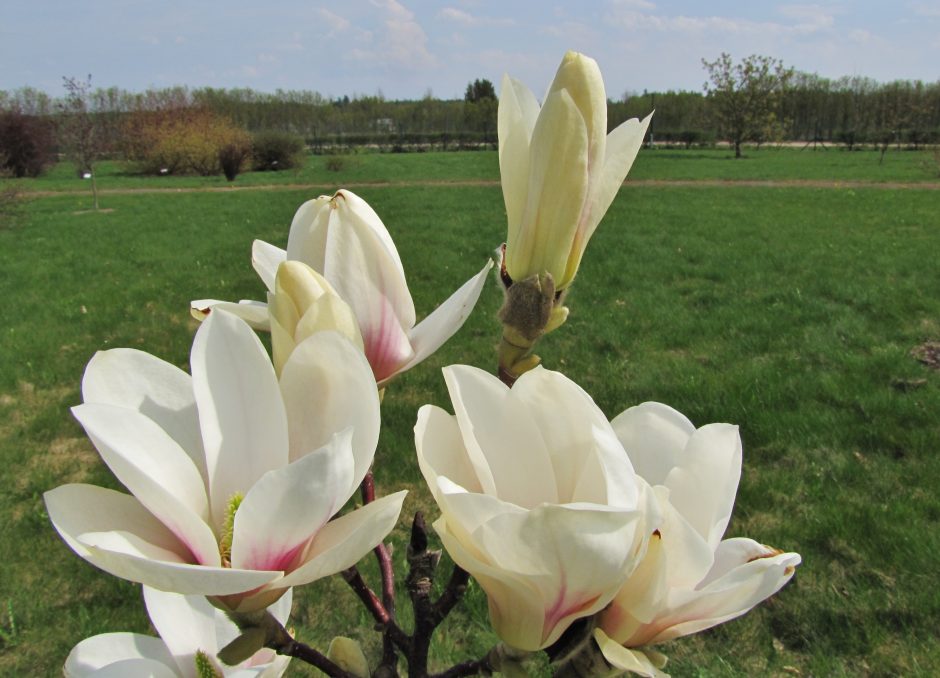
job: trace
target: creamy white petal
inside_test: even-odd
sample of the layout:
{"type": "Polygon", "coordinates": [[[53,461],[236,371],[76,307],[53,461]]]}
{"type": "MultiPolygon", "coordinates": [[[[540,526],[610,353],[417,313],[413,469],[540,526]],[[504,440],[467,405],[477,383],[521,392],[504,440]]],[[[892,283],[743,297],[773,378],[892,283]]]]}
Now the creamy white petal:
{"type": "Polygon", "coordinates": [[[135,658],[122,660],[106,666],[91,675],[95,678],[127,678],[131,675],[135,678],[178,678],[179,674],[172,668],[152,659],[146,658],[135,658]]]}
{"type": "Polygon", "coordinates": [[[321,195],[317,198],[303,203],[298,209],[293,218],[290,228],[286,255],[287,259],[302,261],[318,272],[323,273],[325,261],[326,243],[329,236],[329,227],[333,204],[332,196],[321,195]]]}
{"type": "Polygon", "coordinates": [[[220,310],[228,312],[241,318],[255,330],[264,331],[270,331],[268,306],[262,302],[250,300],[241,300],[237,303],[211,299],[192,300],[190,309],[192,317],[198,320],[203,320],[214,310],[220,310]]]}
{"type": "Polygon", "coordinates": [[[254,333],[244,322],[226,312],[212,313],[196,333],[191,356],[194,389],[206,453],[211,511],[217,530],[224,520],[226,504],[233,495],[246,493],[258,478],[268,471],[286,465],[288,456],[287,418],[272,365],[264,348],[254,333]]]}
{"type": "MultiPolygon", "coordinates": [[[[99,675],[98,671],[110,665],[129,660],[145,660],[161,665],[170,672],[165,675],[176,676],[175,672],[169,667],[175,667],[175,663],[164,642],[155,637],[133,633],[120,632],[101,634],[85,639],[76,645],[67,657],[63,669],[64,675],[68,678],[86,678],[99,675]]],[[[136,666],[145,666],[149,670],[157,671],[151,662],[136,666]]],[[[123,667],[133,667],[133,664],[124,664],[123,667]]],[[[125,675],[142,675],[134,673],[125,675]]]]}
{"type": "Polygon", "coordinates": [[[560,373],[538,367],[520,376],[510,392],[524,403],[549,452],[558,486],[558,501],[562,503],[585,501],[631,508],[636,505],[638,494],[635,476],[630,461],[613,432],[607,419],[588,394],[575,383],[560,373]],[[598,459],[600,463],[585,463],[588,458],[598,459]]]}
{"type": "Polygon", "coordinates": [[[359,484],[371,465],[379,437],[380,421],[380,405],[375,381],[371,368],[361,352],[343,336],[334,332],[319,332],[306,339],[295,347],[282,372],[280,387],[289,426],[290,446],[290,459],[295,460],[325,445],[336,432],[352,427],[354,431],[352,443],[355,462],[354,486],[359,484]]]}
{"type": "Polygon", "coordinates": [[[186,453],[153,421],[135,410],[111,405],[86,403],[71,409],[111,470],[139,501],[186,545],[200,564],[220,565],[218,547],[214,533],[207,524],[208,504],[203,478],[186,453]]]}
{"type": "Polygon", "coordinates": [[[780,553],[762,557],[740,564],[698,591],[674,590],[669,597],[668,613],[654,622],[655,633],[643,644],[652,644],[695,633],[730,620],[742,615],[764,600],[778,591],[790,580],[800,562],[800,555],[793,553],[780,553]]]}
{"type": "Polygon", "coordinates": [[[397,523],[406,491],[401,491],[377,500],[327,523],[317,535],[305,556],[305,563],[278,582],[278,586],[293,586],[307,583],[344,570],[356,563],[383,540],[397,523]]]}
{"type": "Polygon", "coordinates": [[[441,518],[433,525],[449,555],[461,567],[470,573],[487,594],[490,618],[494,628],[504,641],[513,647],[533,651],[543,646],[544,602],[540,592],[529,584],[525,578],[493,566],[465,547],[466,542],[451,533],[445,518],[441,518]]]}
{"type": "Polygon", "coordinates": [[[67,484],[46,492],[44,498],[47,512],[53,525],[66,542],[77,554],[96,565],[101,566],[91,558],[91,554],[79,538],[86,534],[106,532],[110,530],[134,535],[150,544],[156,550],[171,554],[178,562],[190,556],[188,550],[177,537],[158,520],[133,496],[93,485],[67,484]]]}
{"type": "Polygon", "coordinates": [[[500,176],[510,234],[509,240],[513,240],[521,224],[526,201],[530,152],[529,143],[538,114],[539,106],[530,90],[521,83],[504,74],[502,82],[498,110],[498,131],[500,176]]]}
{"type": "Polygon", "coordinates": [[[492,261],[488,261],[478,274],[466,282],[426,318],[409,332],[409,338],[414,351],[414,356],[398,369],[398,373],[405,371],[419,363],[433,353],[459,330],[472,311],[486,282],[487,274],[492,267],[492,261]]]}
{"type": "Polygon", "coordinates": [[[558,286],[562,286],[569,252],[577,229],[579,216],[588,191],[588,142],[585,124],[570,96],[565,90],[548,95],[533,132],[526,207],[518,237],[507,241],[506,264],[509,273],[515,280],[546,271],[552,274],[558,286]]]}
{"type": "Polygon", "coordinates": [[[670,501],[678,511],[702,536],[713,550],[718,546],[730,519],[741,471],[742,448],[737,426],[726,424],[710,424],[695,431],[664,483],[670,490],[670,501]]]}
{"type": "Polygon", "coordinates": [[[232,566],[244,569],[291,571],[298,564],[309,541],[348,499],[348,488],[353,485],[355,462],[352,451],[352,428],[336,435],[323,447],[282,468],[266,473],[249,491],[236,512],[232,548],[232,566]]]}
{"type": "Polygon", "coordinates": [[[607,636],[601,628],[595,628],[594,637],[605,659],[614,667],[647,678],[668,678],[668,674],[662,672],[643,650],[635,650],[624,647],[607,636]]]}
{"type": "Polygon", "coordinates": [[[467,451],[484,491],[524,507],[534,507],[541,503],[559,501],[556,480],[545,444],[524,402],[514,396],[512,391],[495,377],[480,369],[462,365],[444,367],[444,375],[467,451]]]}
{"type": "Polygon", "coordinates": [[[287,252],[280,248],[260,240],[254,240],[252,247],[252,264],[255,270],[269,291],[274,291],[276,274],[278,267],[287,257],[287,252]]]}
{"type": "Polygon", "coordinates": [[[85,403],[102,403],[135,409],[151,419],[169,434],[190,457],[205,479],[203,447],[190,375],[173,365],[142,351],[120,348],[96,353],[86,367],[82,382],[82,395],[85,403]]]}
{"type": "Polygon", "coordinates": [[[695,431],[694,425],[683,415],[669,406],[654,402],[646,402],[639,405],[629,408],[613,419],[611,423],[629,457],[636,472],[640,475],[651,485],[660,485],[664,483],[670,471],[677,465],[689,439],[695,431]]]}
{"type": "Polygon", "coordinates": [[[482,492],[482,487],[466,451],[456,417],[433,405],[424,405],[419,409],[415,432],[415,442],[420,469],[431,491],[436,495],[438,488],[437,478],[442,475],[471,492],[482,492]]]}
{"type": "MultiPolygon", "coordinates": [[[[214,657],[220,648],[216,632],[217,616],[225,616],[200,595],[185,595],[161,591],[144,585],[143,595],[148,615],[154,627],[169,650],[181,675],[186,676],[195,674],[195,654],[200,651],[214,657]]],[[[233,624],[226,619],[226,623],[234,628],[233,624]]]]}

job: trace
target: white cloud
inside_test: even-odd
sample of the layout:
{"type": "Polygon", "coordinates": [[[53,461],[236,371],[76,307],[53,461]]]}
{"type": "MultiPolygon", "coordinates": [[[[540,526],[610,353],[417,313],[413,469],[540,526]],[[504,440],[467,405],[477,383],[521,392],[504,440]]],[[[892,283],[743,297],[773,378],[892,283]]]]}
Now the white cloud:
{"type": "Polygon", "coordinates": [[[375,65],[385,67],[389,66],[411,70],[420,70],[435,66],[436,60],[427,47],[428,38],[422,27],[415,19],[415,14],[396,0],[370,0],[373,6],[385,12],[386,16],[382,23],[383,30],[377,32],[374,49],[357,48],[350,51],[350,57],[362,61],[371,62],[375,65]]]}
{"type": "Polygon", "coordinates": [[[515,21],[510,18],[495,18],[476,16],[455,7],[446,7],[438,12],[438,18],[461,24],[470,27],[507,27],[515,25],[515,21]]]}
{"type": "Polygon", "coordinates": [[[617,7],[621,7],[633,10],[648,11],[654,10],[657,6],[655,4],[646,0],[612,0],[612,4],[617,7]]]}
{"type": "Polygon", "coordinates": [[[909,5],[913,13],[918,16],[934,18],[940,18],[940,7],[935,3],[916,2],[909,5]]]}
{"type": "Polygon", "coordinates": [[[319,17],[328,28],[329,30],[327,37],[331,37],[336,34],[341,33],[347,30],[351,27],[351,22],[345,18],[320,6],[317,10],[319,17]]]}

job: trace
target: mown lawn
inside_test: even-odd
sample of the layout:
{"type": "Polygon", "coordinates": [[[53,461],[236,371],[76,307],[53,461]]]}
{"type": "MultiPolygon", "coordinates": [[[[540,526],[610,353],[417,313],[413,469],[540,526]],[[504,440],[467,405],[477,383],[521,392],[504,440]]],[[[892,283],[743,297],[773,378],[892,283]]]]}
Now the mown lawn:
{"type": "MultiPolygon", "coordinates": [[[[940,673],[940,494],[940,374],[911,357],[912,348],[940,338],[940,204],[935,190],[634,186],[622,192],[592,242],[569,300],[571,320],[539,348],[547,367],[562,370],[584,386],[610,416],[643,400],[661,400],[684,412],[697,424],[726,420],[741,425],[746,465],[729,536],[745,535],[804,556],[796,578],[778,597],[739,621],[662,647],[676,676],[818,675],[935,675],[940,673]]],[[[30,200],[22,217],[0,231],[0,546],[6,558],[0,579],[0,674],[55,676],[70,648],[83,637],[106,631],[149,629],[137,587],[100,573],[71,553],[47,523],[41,493],[67,481],[117,486],[70,415],[85,364],[96,350],[132,345],[185,367],[195,325],[186,312],[190,298],[260,298],[262,289],[248,262],[253,237],[284,244],[293,210],[312,193],[287,190],[107,196],[108,213],[89,213],[85,194],[30,200]]],[[[399,247],[420,316],[475,272],[503,238],[503,203],[498,185],[425,186],[357,188],[383,217],[399,247]]],[[[418,406],[429,401],[449,408],[438,368],[457,361],[491,369],[499,330],[493,317],[501,296],[492,284],[463,330],[443,350],[391,386],[384,401],[377,474],[382,490],[413,489],[405,510],[433,509],[417,473],[411,431],[418,406]]],[[[296,600],[293,622],[299,636],[321,647],[339,633],[364,639],[370,653],[378,649],[368,620],[340,579],[305,587],[296,600]]],[[[361,173],[375,162],[376,176],[403,177],[410,161],[410,180],[496,178],[493,153],[362,157],[361,173]]],[[[467,603],[445,626],[432,653],[440,666],[481,655],[493,644],[481,591],[471,586],[467,603]]],[[[658,152],[641,154],[634,176],[641,178],[707,177],[695,158],[668,160],[658,152]],[[653,163],[676,168],[653,176],[653,163]]],[[[820,172],[816,154],[764,149],[730,166],[744,178],[772,153],[781,153],[780,175],[820,172]]],[[[404,558],[405,519],[394,536],[397,562],[404,558]]],[[[297,664],[292,675],[309,675],[297,664]]]]}

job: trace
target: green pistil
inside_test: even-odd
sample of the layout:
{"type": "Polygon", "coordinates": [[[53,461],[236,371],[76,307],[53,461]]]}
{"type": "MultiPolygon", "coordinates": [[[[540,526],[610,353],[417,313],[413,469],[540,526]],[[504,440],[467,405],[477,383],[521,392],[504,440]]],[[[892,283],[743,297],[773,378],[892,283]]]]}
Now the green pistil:
{"type": "Polygon", "coordinates": [[[194,660],[197,678],[222,678],[223,674],[218,671],[209,656],[201,650],[197,650],[194,660]]]}
{"type": "Polygon", "coordinates": [[[225,519],[219,546],[221,559],[223,567],[231,567],[231,551],[234,529],[234,521],[236,513],[244,497],[241,493],[235,493],[229,499],[226,506],[225,519]]]}

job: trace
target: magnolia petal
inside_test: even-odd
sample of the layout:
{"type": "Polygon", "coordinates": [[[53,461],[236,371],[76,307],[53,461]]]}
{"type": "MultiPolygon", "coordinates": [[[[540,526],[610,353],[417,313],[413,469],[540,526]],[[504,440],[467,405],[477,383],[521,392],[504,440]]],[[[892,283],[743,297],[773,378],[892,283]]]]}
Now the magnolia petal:
{"type": "Polygon", "coordinates": [[[206,453],[211,511],[216,526],[223,523],[227,503],[233,495],[245,493],[265,472],[287,465],[288,456],[287,420],[273,367],[265,349],[255,334],[244,322],[228,313],[212,313],[198,330],[193,344],[191,358],[194,390],[206,453]]]}
{"type": "Polygon", "coordinates": [[[506,267],[513,280],[520,280],[534,274],[550,273],[554,277],[556,289],[562,289],[570,281],[564,278],[568,256],[574,239],[582,206],[588,192],[588,141],[585,123],[569,94],[565,90],[551,94],[547,97],[533,132],[526,207],[518,237],[507,240],[506,267]]]}
{"type": "Polygon", "coordinates": [[[549,95],[564,90],[569,94],[586,124],[588,138],[589,168],[593,169],[596,162],[605,157],[605,142],[607,134],[607,100],[602,76],[597,63],[594,59],[573,51],[567,51],[550,86],[549,95]]]}
{"type": "Polygon", "coordinates": [[[446,518],[441,518],[432,525],[441,539],[443,545],[454,562],[473,576],[487,594],[491,623],[498,634],[508,645],[523,650],[534,651],[543,648],[542,628],[544,617],[544,602],[539,591],[528,583],[525,578],[493,566],[465,547],[465,542],[450,531],[446,518]]]}
{"type": "Polygon", "coordinates": [[[382,541],[394,527],[397,522],[407,491],[401,491],[374,501],[329,522],[319,531],[304,558],[305,562],[278,582],[278,586],[293,586],[307,583],[341,571],[353,565],[382,541]]]}
{"type": "Polygon", "coordinates": [[[334,434],[349,427],[353,429],[352,447],[355,461],[352,492],[365,475],[372,463],[379,436],[380,422],[380,403],[372,371],[361,352],[343,336],[334,332],[319,332],[304,340],[295,347],[283,369],[280,382],[280,391],[289,425],[290,447],[290,459],[294,461],[327,444],[334,434]]]}
{"type": "Polygon", "coordinates": [[[280,264],[288,258],[285,250],[260,240],[254,240],[252,247],[252,264],[255,270],[269,291],[273,292],[275,288],[276,273],[280,264]]]}
{"type": "Polygon", "coordinates": [[[135,409],[155,422],[187,453],[205,479],[205,465],[202,441],[190,375],[173,365],[142,351],[120,348],[96,353],[86,368],[82,382],[82,394],[85,403],[100,403],[135,409]]]}
{"type": "Polygon", "coordinates": [[[612,420],[611,424],[628,455],[636,472],[640,475],[652,486],[664,484],[669,473],[678,463],[680,457],[695,429],[692,423],[683,415],[669,406],[654,402],[646,402],[626,410],[612,420]]]}
{"type": "Polygon", "coordinates": [[[388,378],[411,359],[414,353],[407,332],[415,325],[415,312],[398,254],[382,222],[364,200],[347,191],[339,191],[334,199],[335,207],[331,209],[330,235],[327,241],[323,274],[355,313],[363,339],[366,354],[378,382],[388,378]]]}
{"type": "Polygon", "coordinates": [[[130,658],[113,663],[101,668],[92,674],[94,678],[126,678],[131,675],[137,678],[178,678],[179,676],[174,667],[167,666],[155,660],[147,658],[130,658]]]}
{"type": "Polygon", "coordinates": [[[509,240],[514,240],[522,221],[526,200],[528,180],[530,150],[529,144],[539,110],[539,106],[532,92],[522,83],[504,75],[502,80],[498,111],[498,130],[500,177],[509,226],[509,240]]]}
{"type": "Polygon", "coordinates": [[[730,620],[742,615],[764,600],[778,591],[790,580],[801,560],[797,553],[780,553],[776,555],[759,556],[749,562],[743,563],[712,581],[706,587],[693,591],[673,591],[669,597],[669,613],[654,623],[658,630],[645,644],[652,644],[695,633],[730,620]]]}
{"type": "Polygon", "coordinates": [[[80,540],[83,535],[113,531],[135,535],[139,539],[148,543],[155,550],[181,561],[190,555],[186,546],[133,496],[93,485],[67,484],[44,493],[44,500],[50,520],[65,542],[80,556],[99,567],[103,567],[92,559],[92,554],[80,540]]]}
{"type": "MultiPolygon", "coordinates": [[[[162,666],[169,673],[161,674],[176,677],[177,673],[169,667],[175,667],[175,662],[166,645],[158,638],[141,634],[121,632],[96,635],[80,642],[72,649],[65,662],[62,673],[68,678],[84,678],[103,675],[99,672],[110,665],[137,660],[137,664],[121,664],[127,668],[145,668],[149,671],[158,672],[156,665],[162,666]]],[[[149,675],[146,673],[139,673],[135,671],[121,675],[149,675]]]]}
{"type": "Polygon", "coordinates": [[[666,580],[671,588],[695,589],[713,567],[715,551],[692,524],[676,509],[670,500],[671,494],[665,486],[656,486],[655,491],[659,500],[658,504],[662,515],[662,524],[660,530],[662,534],[662,545],[665,556],[664,568],[666,580]]]}
{"type": "Polygon", "coordinates": [[[333,200],[331,196],[321,195],[315,199],[307,201],[300,206],[294,216],[290,227],[286,258],[303,262],[318,272],[324,273],[326,245],[330,229],[330,221],[333,208],[333,200]]]}
{"type": "Polygon", "coordinates": [[[395,373],[404,372],[422,361],[433,353],[459,330],[472,311],[486,282],[487,274],[494,264],[490,259],[479,273],[466,282],[443,303],[408,333],[415,354],[395,373]]]}
{"type": "Polygon", "coordinates": [[[297,343],[317,332],[324,331],[335,331],[341,334],[354,344],[360,352],[364,351],[363,341],[357,320],[350,307],[337,294],[327,293],[310,306],[298,322],[294,334],[294,338],[297,343]]]}
{"type": "Polygon", "coordinates": [[[185,595],[161,591],[148,586],[143,586],[143,595],[149,618],[171,654],[183,676],[192,672],[190,667],[194,667],[196,653],[200,651],[213,657],[223,645],[219,644],[216,631],[217,625],[217,617],[221,616],[223,622],[234,627],[228,620],[201,595],[185,595]]]}
{"type": "Polygon", "coordinates": [[[477,558],[502,571],[525,577],[529,586],[539,591],[543,601],[542,646],[551,644],[575,619],[597,613],[606,606],[638,563],[642,544],[645,540],[643,512],[622,510],[590,504],[563,505],[543,504],[528,512],[503,503],[503,512],[495,512],[496,499],[478,494],[443,494],[439,504],[449,527],[473,524],[481,514],[491,516],[470,533],[457,535],[464,549],[472,543],[477,558]]]}
{"type": "Polygon", "coordinates": [[[635,476],[630,461],[616,437],[606,417],[583,389],[562,374],[538,367],[520,376],[510,392],[524,403],[549,452],[558,486],[558,501],[562,503],[585,501],[631,508],[636,505],[638,494],[635,476]],[[586,463],[586,457],[600,458],[601,462],[592,464],[586,463]]]}
{"type": "Polygon", "coordinates": [[[646,678],[668,678],[668,674],[664,673],[660,669],[643,650],[636,650],[624,647],[606,635],[602,629],[596,628],[592,634],[606,660],[615,668],[633,673],[646,678]]]}
{"type": "Polygon", "coordinates": [[[192,317],[201,321],[208,317],[212,311],[225,311],[241,318],[252,328],[259,331],[269,331],[269,311],[266,303],[249,300],[242,300],[236,303],[210,299],[192,300],[190,309],[192,317]]]}
{"type": "Polygon", "coordinates": [[[468,454],[484,492],[524,507],[534,507],[542,502],[558,502],[557,486],[548,451],[525,403],[493,375],[477,368],[463,365],[452,365],[443,369],[445,379],[468,454]]]}
{"type": "Polygon", "coordinates": [[[424,405],[419,409],[415,430],[415,442],[419,466],[430,490],[436,497],[438,489],[438,477],[443,476],[470,492],[482,492],[482,487],[468,456],[456,418],[440,408],[432,405],[424,405]]]}
{"type": "Polygon", "coordinates": [[[136,411],[111,405],[86,403],[71,409],[111,470],[139,501],[186,545],[199,563],[207,565],[220,565],[218,545],[214,534],[207,524],[208,504],[203,479],[189,457],[163,429],[150,419],[136,411]]]}
{"type": "Polygon", "coordinates": [[[355,461],[351,450],[353,430],[349,428],[334,435],[327,445],[282,468],[268,472],[248,492],[235,514],[232,548],[232,566],[243,569],[290,571],[302,556],[304,547],[336,511],[340,509],[348,497],[347,488],[357,485],[353,481],[355,461]]]}
{"type": "Polygon", "coordinates": [[[591,219],[586,225],[585,239],[589,239],[622,186],[642,145],[653,114],[651,112],[644,120],[630,119],[622,123],[607,136],[603,167],[595,178],[590,199],[592,204],[590,209],[591,219]]]}
{"type": "Polygon", "coordinates": [[[664,483],[670,490],[670,501],[678,511],[702,536],[713,550],[717,547],[730,519],[741,471],[742,448],[737,426],[726,424],[710,424],[695,431],[664,483]]]}
{"type": "Polygon", "coordinates": [[[621,644],[626,643],[640,627],[653,621],[661,606],[668,592],[665,557],[661,534],[658,530],[650,538],[647,551],[639,565],[619,590],[610,605],[602,613],[599,618],[599,626],[606,634],[621,644]]]}

